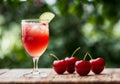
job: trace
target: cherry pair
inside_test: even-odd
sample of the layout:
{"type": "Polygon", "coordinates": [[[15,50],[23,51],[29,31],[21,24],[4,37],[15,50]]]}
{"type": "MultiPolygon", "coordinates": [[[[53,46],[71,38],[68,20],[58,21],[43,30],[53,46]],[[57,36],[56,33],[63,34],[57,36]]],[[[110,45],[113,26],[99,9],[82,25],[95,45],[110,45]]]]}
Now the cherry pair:
{"type": "Polygon", "coordinates": [[[53,67],[56,73],[58,74],[62,74],[66,71],[69,73],[74,73],[75,69],[75,65],[76,61],[77,61],[79,60],[75,57],[74,56],[75,53],[79,50],[80,50],[80,47],[79,47],[72,53],[71,57],[67,57],[64,59],[60,60],[57,58],[58,57],[53,54],[49,54],[52,56],[56,58],[57,60],[56,59],[53,63],[53,67]]]}
{"type": "Polygon", "coordinates": [[[100,74],[104,69],[105,63],[104,59],[100,57],[95,59],[92,59],[92,57],[92,56],[87,52],[84,57],[84,59],[76,62],[75,65],[75,69],[78,74],[82,76],[84,76],[89,75],[87,74],[91,71],[90,70],[92,70],[92,72],[96,74],[100,74]],[[91,58],[91,60],[90,61],[86,61],[85,59],[87,55],[91,58]]]}

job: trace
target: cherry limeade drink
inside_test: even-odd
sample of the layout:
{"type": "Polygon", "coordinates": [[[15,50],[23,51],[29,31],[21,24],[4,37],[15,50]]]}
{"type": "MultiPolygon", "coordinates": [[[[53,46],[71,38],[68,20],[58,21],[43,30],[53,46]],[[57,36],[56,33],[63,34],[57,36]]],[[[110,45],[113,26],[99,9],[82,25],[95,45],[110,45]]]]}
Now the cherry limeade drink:
{"type": "Polygon", "coordinates": [[[49,33],[48,24],[42,23],[43,24],[38,23],[34,23],[30,22],[32,23],[22,23],[22,41],[24,46],[26,50],[33,58],[35,57],[39,58],[37,57],[41,56],[46,49],[48,44],[49,37],[49,33]]]}

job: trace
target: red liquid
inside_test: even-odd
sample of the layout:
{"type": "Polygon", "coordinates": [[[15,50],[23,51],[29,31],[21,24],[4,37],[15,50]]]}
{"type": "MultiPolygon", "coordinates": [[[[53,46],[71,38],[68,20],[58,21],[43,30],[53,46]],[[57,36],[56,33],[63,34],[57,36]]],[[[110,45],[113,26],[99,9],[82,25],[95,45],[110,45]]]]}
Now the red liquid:
{"type": "Polygon", "coordinates": [[[27,52],[33,57],[37,57],[41,56],[46,49],[48,44],[49,39],[49,35],[48,24],[44,24],[34,23],[23,23],[22,26],[22,38],[23,44],[27,52]]]}

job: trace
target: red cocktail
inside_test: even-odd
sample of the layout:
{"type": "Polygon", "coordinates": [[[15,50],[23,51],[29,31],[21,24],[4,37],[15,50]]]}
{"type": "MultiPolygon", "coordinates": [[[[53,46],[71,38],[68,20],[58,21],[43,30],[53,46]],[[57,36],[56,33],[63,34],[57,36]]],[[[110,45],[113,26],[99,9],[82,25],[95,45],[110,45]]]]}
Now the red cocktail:
{"type": "Polygon", "coordinates": [[[26,50],[33,58],[37,58],[43,54],[43,53],[46,49],[48,44],[49,36],[48,24],[44,24],[43,22],[43,24],[31,22],[32,23],[24,23],[23,21],[22,26],[22,38],[23,44],[26,50]]]}
{"type": "Polygon", "coordinates": [[[29,56],[32,56],[34,64],[34,69],[32,73],[32,75],[36,75],[37,74],[35,73],[39,73],[38,70],[38,63],[39,57],[43,54],[46,49],[48,45],[49,37],[49,30],[48,25],[49,27],[48,23],[39,23],[39,21],[37,20],[22,20],[22,39],[23,45],[28,53],[31,55],[29,56]],[[35,74],[33,74],[34,72],[35,74]]]}

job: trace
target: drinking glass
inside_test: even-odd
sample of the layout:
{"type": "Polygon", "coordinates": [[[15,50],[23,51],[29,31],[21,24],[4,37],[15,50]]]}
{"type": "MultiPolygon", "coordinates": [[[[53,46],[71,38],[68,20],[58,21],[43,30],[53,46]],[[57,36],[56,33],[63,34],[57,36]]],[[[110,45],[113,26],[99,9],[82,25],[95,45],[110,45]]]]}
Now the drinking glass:
{"type": "Polygon", "coordinates": [[[21,31],[22,35],[22,42],[24,47],[28,54],[32,57],[33,61],[33,63],[34,67],[32,72],[24,74],[25,77],[44,77],[48,75],[45,73],[39,72],[38,67],[38,62],[40,57],[45,51],[48,45],[49,37],[49,24],[47,23],[40,23],[38,19],[26,19],[28,20],[23,20],[21,21],[22,29],[22,33],[21,31]]]}

